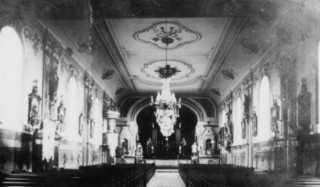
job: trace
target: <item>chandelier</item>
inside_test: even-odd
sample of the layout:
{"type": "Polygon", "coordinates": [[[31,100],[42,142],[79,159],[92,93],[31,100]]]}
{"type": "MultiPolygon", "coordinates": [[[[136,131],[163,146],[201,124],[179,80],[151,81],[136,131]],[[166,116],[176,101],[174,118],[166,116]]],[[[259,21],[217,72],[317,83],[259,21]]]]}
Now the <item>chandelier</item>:
{"type": "Polygon", "coordinates": [[[151,95],[151,101],[150,105],[154,106],[156,109],[155,114],[157,123],[160,127],[160,132],[161,130],[162,135],[166,137],[166,140],[168,140],[168,137],[172,135],[174,131],[174,127],[176,120],[179,116],[179,110],[181,107],[181,99],[177,100],[174,93],[170,90],[170,78],[180,72],[176,67],[171,67],[168,63],[167,57],[167,53],[168,45],[172,44],[173,40],[171,35],[166,26],[163,30],[164,35],[161,41],[165,46],[165,66],[159,68],[154,71],[159,74],[162,82],[162,88],[161,92],[158,92],[155,101],[151,95]]]}
{"type": "Polygon", "coordinates": [[[160,127],[160,130],[163,136],[165,136],[167,141],[169,136],[171,136],[174,131],[174,126],[176,122],[177,117],[179,117],[179,110],[181,106],[181,99],[177,100],[174,93],[170,91],[170,79],[164,78],[166,79],[162,79],[162,88],[161,92],[158,92],[155,101],[154,100],[152,95],[151,98],[151,105],[155,106],[156,110],[155,112],[156,120],[160,127]]]}

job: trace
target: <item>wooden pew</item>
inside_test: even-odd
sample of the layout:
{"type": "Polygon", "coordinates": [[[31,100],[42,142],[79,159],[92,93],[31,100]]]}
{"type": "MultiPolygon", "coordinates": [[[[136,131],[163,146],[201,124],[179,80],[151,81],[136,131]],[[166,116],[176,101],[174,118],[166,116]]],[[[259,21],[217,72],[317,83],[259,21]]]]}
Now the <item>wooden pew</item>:
{"type": "Polygon", "coordinates": [[[185,183],[187,187],[202,186],[210,187],[217,186],[237,186],[241,187],[242,186],[248,186],[252,185],[249,182],[253,172],[253,168],[239,167],[231,165],[179,165],[179,172],[181,177],[185,183]]]}
{"type": "Polygon", "coordinates": [[[120,187],[136,187],[145,186],[154,174],[155,172],[155,164],[130,164],[116,165],[112,165],[104,164],[106,165],[87,166],[83,166],[78,169],[80,170],[63,170],[44,174],[48,186],[78,186],[82,187],[87,186],[97,186],[120,187]]]}

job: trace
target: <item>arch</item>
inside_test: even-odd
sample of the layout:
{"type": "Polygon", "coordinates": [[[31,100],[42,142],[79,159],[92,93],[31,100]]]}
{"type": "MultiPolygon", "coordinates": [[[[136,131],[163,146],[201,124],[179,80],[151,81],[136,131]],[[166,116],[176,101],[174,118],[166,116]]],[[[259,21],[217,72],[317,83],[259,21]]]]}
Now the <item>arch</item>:
{"type": "Polygon", "coordinates": [[[243,107],[241,98],[239,97],[236,102],[235,118],[234,131],[234,144],[240,144],[242,138],[241,133],[242,135],[241,123],[243,116],[243,111],[242,109],[243,107]]]}
{"type": "Polygon", "coordinates": [[[79,131],[77,123],[78,123],[79,112],[78,101],[78,86],[75,78],[73,77],[72,76],[69,80],[68,84],[67,111],[67,121],[66,128],[68,139],[73,140],[77,140],[78,136],[77,132],[79,131]]]}
{"type": "Polygon", "coordinates": [[[0,89],[3,89],[0,93],[0,120],[4,125],[6,129],[21,131],[23,130],[22,125],[22,94],[23,86],[22,82],[23,74],[23,50],[22,43],[18,34],[15,29],[9,26],[6,26],[1,29],[0,36],[0,89]]]}
{"type": "Polygon", "coordinates": [[[258,130],[258,134],[257,139],[261,141],[268,141],[271,136],[270,114],[270,87],[269,78],[266,76],[264,76],[261,81],[259,91],[259,105],[258,130]]]}
{"type": "MultiPolygon", "coordinates": [[[[197,117],[197,121],[205,121],[207,118],[205,111],[201,106],[192,100],[186,98],[181,100],[181,105],[186,107],[193,111],[197,117]]],[[[136,121],[138,114],[144,109],[149,106],[150,106],[150,102],[149,98],[143,98],[139,100],[138,100],[131,108],[128,113],[128,114],[127,118],[131,121],[136,121]]]]}

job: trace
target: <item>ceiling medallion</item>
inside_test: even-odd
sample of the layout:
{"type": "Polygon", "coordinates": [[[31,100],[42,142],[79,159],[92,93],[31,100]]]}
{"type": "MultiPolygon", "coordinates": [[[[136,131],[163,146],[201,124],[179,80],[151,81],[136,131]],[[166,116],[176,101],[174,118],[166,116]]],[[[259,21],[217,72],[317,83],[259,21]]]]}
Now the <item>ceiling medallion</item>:
{"type": "Polygon", "coordinates": [[[102,75],[102,80],[108,80],[112,79],[115,72],[114,70],[110,69],[104,69],[102,75]]]}
{"type": "Polygon", "coordinates": [[[191,30],[183,26],[179,23],[173,22],[159,22],[154,24],[147,28],[137,32],[134,35],[135,40],[151,45],[158,48],[167,50],[179,48],[185,45],[193,43],[198,41],[202,38],[201,37],[200,33],[191,30]]]}
{"type": "Polygon", "coordinates": [[[171,80],[174,81],[182,80],[184,79],[188,79],[195,71],[194,67],[190,64],[187,63],[183,61],[175,60],[167,60],[167,63],[166,62],[165,60],[161,60],[157,61],[154,61],[144,64],[142,68],[141,67],[141,71],[145,76],[145,78],[156,80],[158,82],[159,79],[161,79],[161,77],[159,77],[159,73],[156,71],[164,71],[159,69],[161,66],[163,70],[166,66],[166,64],[170,64],[169,65],[177,69],[177,73],[176,73],[171,76],[171,80]],[[179,75],[178,73],[179,71],[179,75]]]}
{"type": "Polygon", "coordinates": [[[163,79],[163,78],[166,79],[171,77],[175,75],[179,72],[182,72],[176,67],[170,67],[170,65],[169,64],[165,65],[165,67],[158,67],[158,69],[154,71],[158,73],[160,78],[163,79]]]}
{"type": "Polygon", "coordinates": [[[221,72],[223,76],[226,80],[234,80],[235,79],[235,75],[233,74],[235,74],[233,69],[231,68],[223,70],[221,72]]]}

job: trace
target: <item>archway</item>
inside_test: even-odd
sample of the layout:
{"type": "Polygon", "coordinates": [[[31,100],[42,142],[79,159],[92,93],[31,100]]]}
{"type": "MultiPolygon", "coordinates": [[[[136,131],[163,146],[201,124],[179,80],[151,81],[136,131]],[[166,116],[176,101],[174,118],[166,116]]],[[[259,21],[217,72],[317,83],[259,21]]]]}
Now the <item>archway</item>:
{"type": "Polygon", "coordinates": [[[167,142],[164,137],[161,133],[154,114],[155,109],[150,105],[139,112],[137,116],[137,121],[139,132],[139,141],[143,147],[144,153],[144,158],[170,159],[177,159],[179,154],[179,158],[191,158],[191,146],[194,142],[195,128],[197,121],[197,117],[193,111],[186,106],[182,106],[180,110],[180,116],[177,120],[175,127],[175,132],[169,137],[167,142]],[[183,147],[179,153],[179,145],[184,137],[186,143],[184,147],[183,147]],[[153,151],[147,144],[151,141],[153,147],[153,151]]]}

